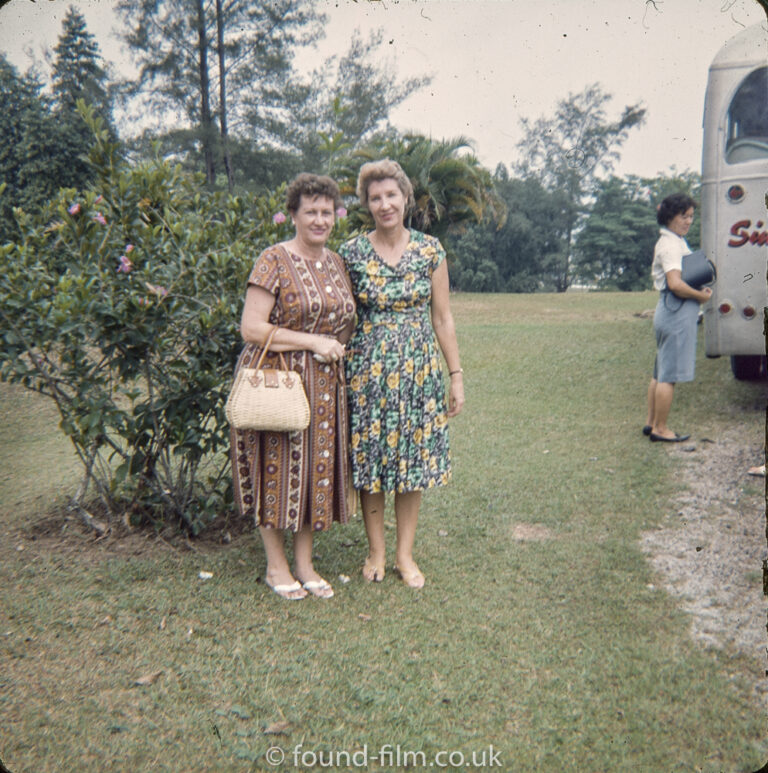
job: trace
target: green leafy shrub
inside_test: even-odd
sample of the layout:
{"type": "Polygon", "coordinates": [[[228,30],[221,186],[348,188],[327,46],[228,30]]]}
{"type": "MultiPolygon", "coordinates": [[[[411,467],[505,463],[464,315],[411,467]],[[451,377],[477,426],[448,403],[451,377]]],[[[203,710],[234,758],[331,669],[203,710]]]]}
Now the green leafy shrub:
{"type": "MultiPolygon", "coordinates": [[[[159,159],[132,167],[119,157],[118,148],[87,108],[82,108],[95,133],[90,159],[95,171],[95,182],[88,191],[62,190],[38,216],[14,210],[23,238],[0,247],[0,304],[2,347],[0,351],[0,379],[19,383],[54,400],[61,417],[60,428],[70,438],[83,465],[84,477],[72,504],[91,525],[100,523],[87,508],[97,508],[109,520],[127,514],[133,523],[177,521],[195,534],[231,506],[228,448],[229,432],[223,409],[241,342],[239,323],[246,280],[256,256],[267,245],[291,236],[290,220],[280,223],[281,191],[251,200],[205,189],[202,175],[193,175],[159,159]]],[[[344,237],[343,226],[335,241],[344,237]]]]}

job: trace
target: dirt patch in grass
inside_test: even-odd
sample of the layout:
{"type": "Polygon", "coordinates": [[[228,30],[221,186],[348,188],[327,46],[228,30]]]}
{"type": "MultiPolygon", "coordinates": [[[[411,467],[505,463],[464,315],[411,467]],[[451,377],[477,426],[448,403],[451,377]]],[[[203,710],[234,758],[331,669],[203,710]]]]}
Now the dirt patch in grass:
{"type": "MultiPolygon", "coordinates": [[[[82,521],[64,507],[57,507],[45,515],[8,529],[4,541],[6,550],[21,552],[26,551],[62,555],[78,554],[78,560],[100,561],[109,556],[151,556],[156,553],[185,552],[208,554],[231,544],[245,535],[253,532],[254,526],[251,520],[237,517],[221,518],[219,522],[213,524],[199,536],[193,538],[178,528],[168,526],[158,531],[150,527],[132,528],[119,520],[113,521],[107,533],[102,535],[86,527],[82,521]]],[[[4,551],[0,547],[0,557],[4,551]]]]}
{"type": "Polygon", "coordinates": [[[512,538],[519,541],[544,541],[552,538],[553,534],[551,530],[545,526],[540,524],[531,524],[522,523],[518,524],[514,524],[512,528],[512,538]]]}
{"type": "Polygon", "coordinates": [[[670,503],[669,513],[661,527],[642,536],[642,545],[667,590],[680,600],[681,607],[691,615],[691,634],[705,646],[738,651],[755,664],[755,673],[761,675],[755,684],[755,691],[760,701],[768,708],[768,680],[764,676],[766,665],[766,600],[762,592],[761,562],[767,558],[764,479],[748,476],[748,469],[763,462],[763,448],[745,445],[743,432],[735,427],[719,435],[716,442],[703,440],[666,449],[683,460],[680,493],[670,503]]]}

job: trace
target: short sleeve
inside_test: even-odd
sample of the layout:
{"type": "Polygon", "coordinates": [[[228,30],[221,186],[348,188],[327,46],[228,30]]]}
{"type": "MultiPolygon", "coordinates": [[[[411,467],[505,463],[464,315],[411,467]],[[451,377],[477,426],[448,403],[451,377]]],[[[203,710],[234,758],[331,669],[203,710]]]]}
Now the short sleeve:
{"type": "Polygon", "coordinates": [[[661,266],[664,275],[671,270],[682,270],[682,260],[683,252],[678,245],[665,241],[665,243],[659,245],[657,255],[658,261],[661,266]]]}
{"type": "Polygon", "coordinates": [[[431,257],[431,270],[433,271],[446,259],[446,254],[445,250],[439,240],[435,238],[434,241],[435,252],[431,257]]]}
{"type": "Polygon", "coordinates": [[[279,253],[273,248],[269,248],[260,254],[255,263],[251,273],[248,279],[248,286],[252,285],[261,287],[274,295],[278,295],[279,285],[279,267],[278,269],[279,253]]]}
{"type": "Polygon", "coordinates": [[[665,229],[661,229],[659,238],[654,249],[654,267],[658,272],[661,279],[671,270],[682,271],[682,259],[684,255],[690,253],[691,251],[686,241],[681,237],[675,235],[665,229]]]}
{"type": "Polygon", "coordinates": [[[445,251],[439,240],[434,236],[411,230],[411,241],[409,245],[409,249],[414,250],[417,255],[415,260],[430,277],[433,273],[446,257],[445,251]]]}

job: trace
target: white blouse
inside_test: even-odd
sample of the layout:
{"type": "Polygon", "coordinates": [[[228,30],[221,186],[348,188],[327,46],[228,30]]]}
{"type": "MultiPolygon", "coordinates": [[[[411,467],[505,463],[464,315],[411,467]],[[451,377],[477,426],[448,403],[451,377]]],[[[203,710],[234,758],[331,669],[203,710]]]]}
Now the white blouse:
{"type": "Polygon", "coordinates": [[[663,226],[660,230],[660,235],[654,249],[654,257],[652,265],[652,276],[655,289],[662,290],[666,288],[666,273],[671,270],[682,270],[682,257],[692,252],[684,237],[678,235],[663,226]]]}

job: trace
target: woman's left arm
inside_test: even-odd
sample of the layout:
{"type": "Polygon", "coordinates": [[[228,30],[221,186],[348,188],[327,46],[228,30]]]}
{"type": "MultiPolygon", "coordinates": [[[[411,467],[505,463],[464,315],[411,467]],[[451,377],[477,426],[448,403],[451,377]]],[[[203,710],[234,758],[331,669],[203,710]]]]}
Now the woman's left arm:
{"type": "Polygon", "coordinates": [[[432,287],[431,316],[432,323],[436,336],[449,370],[450,376],[450,384],[449,401],[447,415],[451,417],[458,415],[462,409],[465,400],[464,396],[463,375],[460,364],[459,353],[454,322],[450,307],[449,280],[447,264],[444,258],[439,266],[433,271],[431,282],[432,287]]]}

